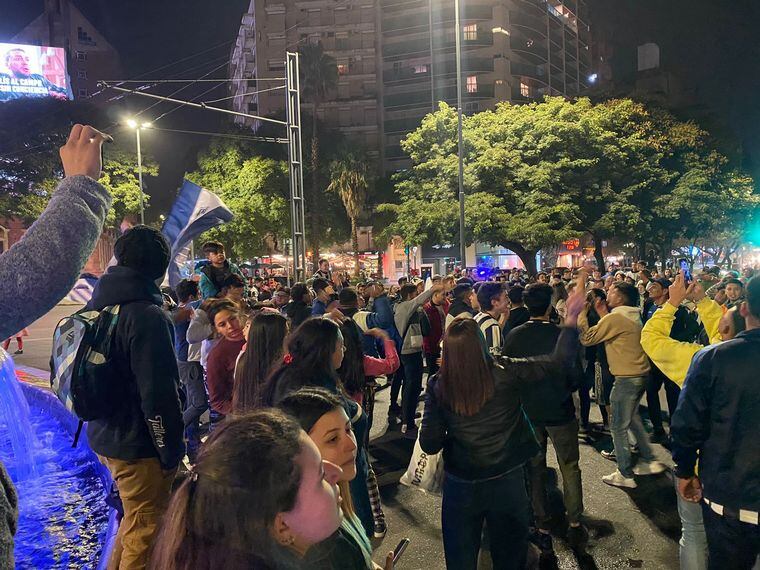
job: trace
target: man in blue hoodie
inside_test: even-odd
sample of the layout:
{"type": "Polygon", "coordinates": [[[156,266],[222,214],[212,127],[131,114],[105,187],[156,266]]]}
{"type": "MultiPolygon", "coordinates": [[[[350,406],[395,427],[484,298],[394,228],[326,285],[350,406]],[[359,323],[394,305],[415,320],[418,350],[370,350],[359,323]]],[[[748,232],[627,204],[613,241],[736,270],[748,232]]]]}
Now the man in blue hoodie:
{"type": "Polygon", "coordinates": [[[171,487],[179,463],[185,453],[182,414],[178,393],[179,373],[174,351],[172,324],[162,310],[162,297],[156,281],[164,276],[169,262],[169,247],[160,232],[147,226],[136,226],[121,236],[113,248],[118,265],[110,267],[97,283],[88,308],[98,310],[113,305],[121,305],[110,357],[117,373],[112,382],[111,398],[118,403],[115,414],[88,422],[87,433],[90,446],[107,466],[118,488],[124,511],[109,563],[109,568],[142,568],[146,566],[149,552],[161,517],[168,504],[171,487]]]}

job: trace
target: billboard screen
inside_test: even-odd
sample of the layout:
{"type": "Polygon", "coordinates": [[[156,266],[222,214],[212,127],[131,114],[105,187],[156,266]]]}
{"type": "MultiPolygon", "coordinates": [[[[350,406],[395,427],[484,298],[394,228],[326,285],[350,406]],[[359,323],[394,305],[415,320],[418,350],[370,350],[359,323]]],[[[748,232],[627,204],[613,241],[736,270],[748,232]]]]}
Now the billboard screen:
{"type": "Polygon", "coordinates": [[[61,99],[73,99],[68,80],[65,50],[61,48],[16,44],[0,43],[0,102],[24,98],[30,98],[51,97],[61,99]]]}

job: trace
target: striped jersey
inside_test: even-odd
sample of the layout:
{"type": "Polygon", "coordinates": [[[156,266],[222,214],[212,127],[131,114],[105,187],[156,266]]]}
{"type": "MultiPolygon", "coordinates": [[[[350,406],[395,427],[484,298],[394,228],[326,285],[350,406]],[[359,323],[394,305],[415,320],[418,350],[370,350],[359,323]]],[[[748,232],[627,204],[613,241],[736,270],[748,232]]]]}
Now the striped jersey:
{"type": "Polygon", "coordinates": [[[502,331],[501,326],[497,320],[489,314],[484,312],[479,312],[474,318],[484,336],[489,352],[494,357],[501,355],[502,347],[502,331]]]}

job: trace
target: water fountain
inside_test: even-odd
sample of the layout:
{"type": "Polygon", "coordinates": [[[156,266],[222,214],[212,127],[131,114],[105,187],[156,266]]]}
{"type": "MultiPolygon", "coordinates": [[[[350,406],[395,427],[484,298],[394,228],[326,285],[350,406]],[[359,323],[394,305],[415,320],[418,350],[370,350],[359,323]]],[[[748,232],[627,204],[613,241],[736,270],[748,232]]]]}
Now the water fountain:
{"type": "Polygon", "coordinates": [[[92,569],[104,567],[106,544],[115,522],[113,513],[105,503],[105,495],[111,484],[110,476],[89,447],[83,433],[76,447],[72,446],[78,422],[50,392],[17,381],[13,359],[0,348],[0,459],[7,468],[19,494],[19,524],[15,544],[16,567],[23,569],[81,568],[92,569]]]}

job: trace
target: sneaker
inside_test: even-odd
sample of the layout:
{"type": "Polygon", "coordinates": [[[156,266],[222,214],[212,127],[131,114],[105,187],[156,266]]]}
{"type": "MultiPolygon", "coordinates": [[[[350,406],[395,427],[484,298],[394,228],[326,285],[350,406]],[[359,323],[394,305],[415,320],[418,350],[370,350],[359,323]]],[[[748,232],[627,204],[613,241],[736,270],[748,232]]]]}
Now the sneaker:
{"type": "Polygon", "coordinates": [[[577,549],[587,543],[589,538],[589,532],[583,524],[576,526],[569,526],[566,537],[568,543],[572,548],[577,549]]]}
{"type": "Polygon", "coordinates": [[[548,553],[553,552],[553,543],[551,534],[542,532],[537,529],[531,533],[529,537],[529,541],[536,545],[540,550],[542,555],[548,553]]]}
{"type": "Polygon", "coordinates": [[[616,461],[616,455],[614,449],[612,450],[602,450],[600,453],[602,457],[611,461],[616,461]]]}
{"type": "Polygon", "coordinates": [[[412,426],[402,425],[401,430],[402,436],[407,439],[416,440],[418,433],[419,429],[416,425],[412,426]]]}
{"type": "Polygon", "coordinates": [[[619,470],[617,470],[609,475],[602,477],[602,481],[607,484],[611,486],[626,488],[636,488],[637,484],[634,478],[625,477],[619,470]]]}
{"type": "Polygon", "coordinates": [[[633,468],[634,475],[654,475],[662,473],[667,470],[667,466],[663,463],[659,461],[654,461],[648,462],[640,460],[633,468]]]}
{"type": "Polygon", "coordinates": [[[387,532],[387,526],[385,522],[376,520],[374,523],[374,538],[379,539],[384,538],[387,532]]]}
{"type": "Polygon", "coordinates": [[[14,352],[15,355],[21,355],[23,354],[23,350],[20,349],[14,352]]]}

